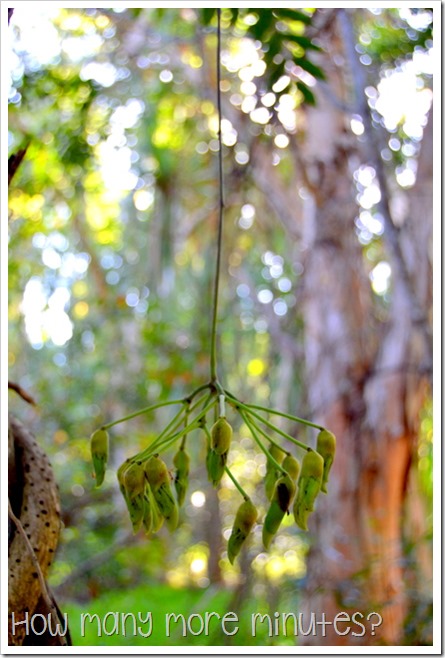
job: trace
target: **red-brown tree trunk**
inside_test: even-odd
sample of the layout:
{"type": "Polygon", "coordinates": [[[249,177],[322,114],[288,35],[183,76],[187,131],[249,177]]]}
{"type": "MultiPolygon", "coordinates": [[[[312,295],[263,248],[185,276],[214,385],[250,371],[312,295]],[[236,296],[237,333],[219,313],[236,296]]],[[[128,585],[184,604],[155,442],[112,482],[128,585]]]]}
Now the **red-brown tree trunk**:
{"type": "MultiPolygon", "coordinates": [[[[358,213],[352,177],[352,163],[357,161],[358,144],[348,129],[347,116],[320,96],[317,107],[307,111],[307,136],[299,151],[299,164],[303,168],[309,200],[302,234],[308,248],[304,286],[305,346],[308,398],[315,420],[332,430],[338,436],[338,454],[333,468],[328,495],[319,500],[317,512],[309,522],[314,544],[309,556],[304,610],[332,620],[338,612],[359,613],[366,630],[351,622],[349,634],[339,635],[333,625],[326,628],[326,636],[310,636],[304,640],[314,645],[361,644],[403,644],[403,626],[408,604],[405,588],[402,544],[404,509],[409,472],[419,430],[420,414],[428,389],[424,368],[428,358],[428,334],[424,322],[413,317],[413,292],[416,305],[426,316],[430,301],[428,241],[421,238],[430,233],[431,215],[408,218],[398,236],[406,271],[402,271],[390,248],[385,257],[390,263],[393,271],[389,307],[385,314],[373,301],[366,261],[355,232],[355,219],[358,213]],[[414,261],[421,281],[406,281],[414,261]],[[372,612],[380,613],[383,622],[371,632],[377,617],[367,618],[372,612]],[[416,258],[407,259],[412,251],[416,258]]],[[[337,95],[342,98],[345,85],[343,71],[331,64],[343,53],[334,22],[326,33],[325,47],[329,58],[323,63],[337,95]]]]}

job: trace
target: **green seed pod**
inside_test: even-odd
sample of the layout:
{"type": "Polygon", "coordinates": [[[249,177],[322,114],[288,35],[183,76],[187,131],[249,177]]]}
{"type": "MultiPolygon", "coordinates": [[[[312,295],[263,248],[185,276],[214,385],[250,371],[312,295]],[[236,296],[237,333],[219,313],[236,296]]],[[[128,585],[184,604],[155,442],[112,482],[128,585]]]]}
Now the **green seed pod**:
{"type": "Polygon", "coordinates": [[[152,489],[153,490],[157,489],[161,484],[165,482],[169,482],[170,478],[167,466],[158,456],[151,456],[145,464],[145,475],[152,489]]]}
{"type": "Polygon", "coordinates": [[[130,518],[133,528],[133,532],[136,534],[141,527],[144,515],[145,510],[144,503],[144,497],[143,492],[131,498],[125,495],[125,501],[129,512],[130,518]]]}
{"type": "Polygon", "coordinates": [[[146,535],[148,535],[152,532],[153,526],[153,505],[150,499],[149,494],[149,487],[147,486],[144,493],[143,506],[143,517],[142,522],[146,535]]]}
{"type": "Polygon", "coordinates": [[[233,433],[231,425],[228,422],[225,417],[220,417],[211,428],[211,446],[214,451],[219,454],[223,454],[228,452],[230,448],[233,433]]]}
{"type": "Polygon", "coordinates": [[[109,437],[107,431],[103,429],[98,429],[91,435],[90,444],[92,458],[97,488],[103,483],[108,459],[109,443],[109,437]]]}
{"type": "Polygon", "coordinates": [[[127,495],[130,499],[134,499],[137,496],[143,495],[145,484],[144,468],[141,462],[132,462],[125,470],[123,474],[123,484],[127,495]]]}
{"type": "Polygon", "coordinates": [[[276,486],[274,493],[273,500],[277,500],[281,508],[284,512],[288,512],[290,506],[292,502],[295,495],[296,490],[296,486],[294,482],[290,476],[288,474],[284,475],[277,481],[276,486]]]}
{"type": "Polygon", "coordinates": [[[160,513],[165,520],[170,531],[176,530],[179,520],[179,513],[177,504],[172,492],[169,482],[163,482],[158,488],[154,489],[152,487],[152,492],[160,513]]]}
{"type": "Polygon", "coordinates": [[[211,448],[207,453],[206,462],[208,477],[209,480],[213,485],[215,487],[219,484],[225,471],[225,466],[227,462],[227,457],[228,453],[219,454],[211,448]]]}
{"type": "Polygon", "coordinates": [[[300,462],[296,458],[289,454],[285,458],[282,463],[283,468],[288,472],[292,480],[296,481],[298,477],[300,470],[300,462]]]}
{"type": "Polygon", "coordinates": [[[263,543],[266,549],[268,549],[272,540],[278,529],[285,515],[288,511],[294,497],[296,488],[295,484],[289,475],[287,474],[280,477],[276,483],[271,503],[265,518],[263,526],[263,543]]]}
{"type": "Polygon", "coordinates": [[[239,553],[243,544],[251,531],[258,517],[258,513],[250,498],[241,504],[237,511],[231,535],[228,542],[228,557],[231,564],[233,564],[235,558],[239,553]]]}
{"type": "MultiPolygon", "coordinates": [[[[267,498],[271,501],[274,491],[276,482],[280,476],[280,472],[275,465],[271,460],[267,458],[266,466],[265,483],[265,490],[267,498]]],[[[268,448],[269,451],[272,457],[280,464],[283,462],[284,452],[275,445],[271,443],[268,448]]]]}
{"type": "Polygon", "coordinates": [[[164,518],[160,512],[157,504],[154,498],[153,494],[149,485],[147,485],[145,490],[144,497],[145,510],[147,515],[147,519],[144,518],[143,522],[145,527],[145,523],[150,526],[150,530],[146,530],[146,534],[149,534],[149,532],[156,533],[162,526],[164,522],[164,518]]]}
{"type": "Polygon", "coordinates": [[[117,478],[119,483],[119,487],[125,501],[128,510],[134,533],[138,532],[144,519],[145,510],[144,495],[145,484],[143,478],[141,483],[140,472],[144,473],[142,465],[131,461],[131,459],[127,459],[119,468],[117,472],[117,478]],[[128,480],[127,480],[127,473],[129,473],[128,480]],[[127,481],[129,486],[127,490],[127,481]]]}
{"type": "Polygon", "coordinates": [[[170,486],[170,476],[166,465],[158,456],[153,456],[145,463],[145,474],[151,490],[152,494],[160,513],[165,520],[169,529],[172,530],[176,529],[179,519],[179,514],[177,505],[170,486]]]}
{"type": "Polygon", "coordinates": [[[317,438],[316,450],[322,457],[324,461],[324,465],[321,489],[322,492],[327,493],[327,484],[331,468],[334,460],[336,448],[336,438],[334,434],[327,430],[323,429],[320,432],[317,438]]]}
{"type": "Polygon", "coordinates": [[[125,490],[124,487],[124,476],[125,472],[130,465],[131,465],[131,461],[128,457],[121,465],[118,469],[117,472],[117,477],[120,489],[123,495],[125,490]]]}
{"type": "Polygon", "coordinates": [[[284,517],[285,513],[280,507],[277,500],[272,500],[263,523],[262,538],[265,549],[268,550],[271,542],[277,532],[284,517]]]}
{"type": "Polygon", "coordinates": [[[188,486],[188,478],[190,466],[190,458],[184,449],[179,448],[173,459],[173,463],[176,468],[176,470],[174,482],[179,506],[183,504],[188,486]]]}
{"type": "Polygon", "coordinates": [[[303,459],[300,476],[298,482],[298,490],[293,509],[295,520],[298,526],[304,530],[308,530],[307,521],[309,515],[314,509],[314,503],[322,485],[324,463],[323,459],[319,453],[313,450],[308,450],[303,459]]]}

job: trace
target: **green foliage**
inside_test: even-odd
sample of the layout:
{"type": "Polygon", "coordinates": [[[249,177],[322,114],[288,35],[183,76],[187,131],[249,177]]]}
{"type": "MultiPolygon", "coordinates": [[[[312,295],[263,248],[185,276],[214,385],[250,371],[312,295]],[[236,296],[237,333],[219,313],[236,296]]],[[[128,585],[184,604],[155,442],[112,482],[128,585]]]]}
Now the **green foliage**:
{"type": "MultiPolygon", "coordinates": [[[[9,374],[38,400],[38,415],[11,396],[11,410],[30,422],[49,454],[60,484],[65,528],[51,584],[63,590],[70,573],[106,548],[118,545],[128,525],[127,512],[116,485],[116,468],[130,455],[150,444],[171,418],[166,410],[135,419],[113,430],[112,449],[102,490],[94,490],[88,438],[93,428],[155,401],[181,398],[207,378],[216,190],[213,9],[60,9],[53,20],[60,37],[60,54],[51,63],[33,61],[15,40],[20,65],[13,72],[9,127],[11,153],[28,143],[31,145],[9,189],[9,374]],[[82,44],[77,57],[61,46],[76,39],[82,44]],[[73,335],[62,339],[55,329],[68,322],[73,335]]],[[[274,139],[283,134],[298,142],[303,129],[305,104],[315,104],[318,82],[327,74],[317,65],[319,44],[311,32],[313,13],[293,9],[224,9],[225,49],[229,58],[223,63],[224,102],[235,136],[231,131],[223,150],[226,182],[223,293],[221,299],[220,349],[225,353],[222,375],[228,389],[251,402],[307,411],[300,361],[288,347],[293,345],[297,354],[303,343],[304,321],[300,312],[306,254],[280,223],[283,220],[252,166],[255,148],[272,160],[276,181],[286,189],[295,189],[295,213],[302,210],[295,185],[296,162],[289,148],[275,148],[274,139]],[[248,97],[257,108],[279,80],[268,119],[263,124],[253,121],[251,110],[240,109],[248,97]],[[240,47],[263,64],[250,79],[257,91],[244,93],[242,77],[252,64],[248,58],[234,65],[240,47]],[[280,120],[280,97],[292,104],[292,116],[298,117],[294,129],[280,120]]],[[[204,469],[205,441],[195,439],[187,444],[193,466],[174,542],[166,529],[108,557],[94,572],[81,573],[69,596],[83,605],[72,606],[63,600],[63,608],[71,612],[121,610],[200,611],[203,589],[173,589],[157,580],[165,573],[167,581],[203,588],[211,599],[202,607],[214,610],[227,610],[228,593],[212,599],[209,587],[218,576],[229,589],[240,581],[240,566],[231,566],[219,542],[222,532],[227,539],[241,497],[229,478],[224,476],[218,498],[222,518],[219,526],[206,509],[215,494],[204,469]],[[215,574],[209,559],[211,548],[221,551],[220,572],[215,574]],[[204,507],[193,504],[198,493],[208,501],[204,507]],[[193,560],[202,560],[202,571],[194,572],[193,560]],[[150,583],[135,591],[134,582],[150,583]]],[[[295,589],[303,576],[308,542],[286,515],[280,528],[280,549],[254,558],[261,551],[261,536],[254,530],[250,555],[256,581],[263,593],[257,599],[268,611],[267,596],[288,585],[295,589]]],[[[369,72],[376,84],[381,67],[410,56],[416,47],[428,48],[432,28],[414,30],[413,36],[395,10],[383,10],[378,18],[365,12],[360,19],[361,46],[374,60],[369,72]]],[[[266,457],[260,455],[246,427],[238,424],[229,467],[251,493],[258,491],[266,470],[266,457]]],[[[426,416],[420,451],[419,475],[428,506],[431,501],[431,418],[426,416]]],[[[372,266],[383,257],[380,238],[377,237],[364,250],[372,266]]],[[[269,501],[259,495],[258,509],[264,519],[269,501]]],[[[402,164],[407,159],[400,148],[393,165],[402,164]]],[[[20,28],[11,23],[14,39],[20,38],[20,28]]],[[[419,145],[401,133],[402,144],[419,145]]],[[[74,642],[88,644],[74,629],[74,642]]],[[[257,644],[273,643],[263,635],[257,644]]]]}
{"type": "MultiPolygon", "coordinates": [[[[166,636],[166,627],[165,616],[170,613],[182,614],[187,617],[194,611],[201,614],[205,612],[202,607],[203,591],[198,589],[176,589],[154,582],[126,590],[115,590],[105,593],[99,598],[84,605],[67,604],[65,608],[67,613],[74,645],[137,646],[172,646],[185,644],[181,633],[182,627],[171,623],[172,632],[170,638],[166,636]],[[137,620],[139,611],[145,620],[147,611],[153,613],[152,634],[146,639],[140,633],[133,634],[133,625],[127,621],[127,636],[121,633],[107,636],[103,631],[99,638],[97,621],[85,623],[83,637],[81,631],[81,615],[86,613],[99,615],[102,621],[108,612],[133,613],[137,620]]],[[[205,604],[207,609],[221,614],[225,614],[229,596],[228,592],[221,591],[214,594],[205,604]]],[[[208,645],[210,637],[190,635],[187,639],[187,644],[208,645]]],[[[105,629],[110,631],[114,621],[109,617],[105,629]]],[[[144,633],[148,633],[149,624],[139,624],[144,633]]]]}
{"type": "Polygon", "coordinates": [[[433,17],[432,10],[427,8],[421,9],[408,8],[402,12],[396,9],[391,9],[384,12],[378,11],[374,21],[363,21],[359,48],[365,52],[378,62],[393,67],[402,62],[407,56],[411,57],[416,50],[427,50],[432,43],[433,17]]]}
{"type": "MultiPolygon", "coordinates": [[[[235,9],[223,10],[223,17],[224,25],[235,27],[241,33],[249,36],[262,44],[262,57],[266,66],[264,73],[260,78],[264,93],[274,91],[279,99],[281,95],[288,92],[291,85],[300,92],[304,101],[311,105],[315,104],[315,95],[304,79],[294,79],[288,76],[293,64],[317,79],[325,80],[325,72],[311,60],[308,51],[321,51],[320,47],[315,41],[304,34],[306,27],[311,26],[313,10],[303,11],[288,9],[235,9]],[[279,89],[274,89],[274,85],[281,79],[284,80],[284,76],[288,77],[288,82],[280,85],[279,89]]],[[[201,9],[203,23],[207,25],[214,21],[217,9],[201,9]]]]}

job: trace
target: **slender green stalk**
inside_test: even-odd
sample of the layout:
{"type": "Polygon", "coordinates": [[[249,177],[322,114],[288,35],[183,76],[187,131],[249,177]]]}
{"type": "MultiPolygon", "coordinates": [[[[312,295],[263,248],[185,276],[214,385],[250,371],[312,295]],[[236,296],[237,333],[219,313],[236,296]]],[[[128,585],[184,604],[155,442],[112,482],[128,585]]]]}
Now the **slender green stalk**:
{"type": "Polygon", "coordinates": [[[194,419],[191,423],[178,432],[163,439],[159,444],[155,445],[153,444],[149,446],[137,456],[137,460],[144,460],[153,454],[164,451],[183,436],[189,432],[200,427],[200,420],[214,405],[216,401],[213,401],[204,408],[194,419]]]}
{"type": "MultiPolygon", "coordinates": [[[[182,415],[184,413],[184,409],[181,409],[169,423],[164,429],[161,433],[149,447],[156,447],[162,443],[162,439],[166,436],[172,436],[172,433],[176,432],[180,424],[183,422],[182,415]]],[[[189,398],[185,403],[187,406],[185,413],[185,420],[184,427],[188,427],[188,417],[196,408],[202,404],[203,399],[201,397],[194,405],[190,406],[189,398]]],[[[213,394],[211,392],[204,403],[205,406],[211,398],[213,394]]]]}
{"type": "MultiPolygon", "coordinates": [[[[261,416],[252,409],[253,405],[246,404],[241,402],[226,391],[228,398],[228,402],[241,413],[242,408],[251,417],[253,416],[275,432],[279,434],[301,448],[307,451],[310,450],[310,447],[296,439],[286,432],[282,430],[266,419],[261,416]]],[[[261,408],[266,412],[270,410],[261,408]]],[[[270,437],[267,438],[271,441],[270,437]]],[[[242,414],[244,419],[244,414],[242,414]]]]}
{"type": "Polygon", "coordinates": [[[261,416],[255,412],[248,409],[247,410],[251,416],[253,416],[275,432],[279,434],[293,443],[299,447],[307,451],[312,449],[304,443],[296,439],[286,432],[282,430],[266,419],[261,416]]]}
{"type": "Polygon", "coordinates": [[[204,404],[205,407],[211,399],[214,398],[214,403],[215,405],[217,400],[216,400],[214,391],[210,391],[210,392],[203,402],[204,396],[201,397],[190,409],[190,413],[194,413],[193,412],[196,408],[202,404],[204,404]]]}
{"type": "Polygon", "coordinates": [[[173,418],[157,437],[150,445],[149,448],[154,448],[161,443],[164,437],[169,435],[172,432],[176,431],[177,427],[183,422],[184,409],[181,409],[173,418]]]}
{"type": "MultiPolygon", "coordinates": [[[[185,429],[188,425],[190,412],[190,404],[189,404],[186,410],[186,411],[184,419],[184,425],[185,429]]],[[[180,449],[184,450],[187,437],[187,434],[185,434],[182,439],[180,449]]]]}
{"type": "Polygon", "coordinates": [[[273,445],[285,454],[289,454],[288,449],[284,448],[276,441],[264,430],[260,427],[258,423],[253,419],[251,415],[249,415],[249,419],[252,424],[259,433],[267,439],[269,443],[273,445]]]}
{"type": "Polygon", "coordinates": [[[323,426],[317,425],[319,424],[314,423],[302,418],[289,414],[273,409],[268,408],[253,404],[247,403],[249,404],[245,405],[252,409],[255,409],[263,411],[273,415],[278,415],[293,421],[298,422],[303,424],[320,430],[324,430],[323,426]]]}
{"type": "Polygon", "coordinates": [[[277,462],[270,452],[265,446],[259,437],[255,429],[249,419],[246,413],[240,410],[239,412],[245,423],[248,427],[254,439],[260,448],[266,456],[274,465],[278,470],[284,474],[286,473],[285,469],[277,462]]]}
{"type": "Polygon", "coordinates": [[[187,401],[191,402],[195,396],[199,394],[201,391],[206,390],[206,389],[211,387],[213,385],[209,382],[207,383],[202,385],[197,388],[188,396],[186,401],[187,401]]]}
{"type": "Polygon", "coordinates": [[[235,486],[246,501],[249,500],[249,496],[247,494],[235,478],[228,467],[226,465],[225,467],[225,471],[232,481],[235,486]]]}
{"type": "Polygon", "coordinates": [[[231,393],[225,389],[224,391],[225,395],[233,400],[237,404],[241,404],[247,408],[259,410],[269,414],[281,416],[293,421],[321,430],[325,428],[320,425],[299,417],[279,411],[275,409],[253,404],[249,403],[241,403],[236,396],[231,393]]]}
{"type": "Polygon", "coordinates": [[[206,424],[203,428],[207,438],[209,447],[210,447],[212,442],[211,435],[209,429],[207,425],[206,424]]]}
{"type": "Polygon", "coordinates": [[[181,399],[166,401],[154,404],[132,413],[126,416],[119,419],[103,425],[99,428],[105,430],[110,428],[113,426],[131,419],[143,414],[148,413],[156,409],[166,406],[180,404],[184,404],[186,400],[181,399]]]}
{"type": "Polygon", "coordinates": [[[211,342],[210,365],[211,382],[217,385],[217,331],[216,327],[217,323],[221,257],[222,245],[223,212],[224,208],[223,187],[222,143],[222,139],[221,122],[222,118],[221,101],[221,91],[220,87],[221,79],[221,10],[218,8],[217,13],[218,22],[217,27],[217,60],[216,64],[217,74],[217,99],[218,121],[218,134],[219,148],[218,159],[219,181],[219,206],[218,229],[217,245],[216,266],[214,289],[211,334],[211,342]]]}

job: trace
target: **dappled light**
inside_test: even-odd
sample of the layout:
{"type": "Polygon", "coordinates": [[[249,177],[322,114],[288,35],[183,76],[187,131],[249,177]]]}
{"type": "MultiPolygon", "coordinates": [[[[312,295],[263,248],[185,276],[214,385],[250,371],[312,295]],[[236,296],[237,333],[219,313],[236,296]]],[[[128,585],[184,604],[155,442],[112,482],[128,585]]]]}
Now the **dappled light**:
{"type": "Polygon", "coordinates": [[[16,3],[9,25],[5,80],[9,109],[7,133],[9,159],[9,365],[11,413],[30,429],[51,462],[60,491],[62,524],[56,557],[46,577],[61,610],[69,612],[75,646],[216,646],[315,647],[432,645],[433,414],[432,409],[432,79],[438,55],[432,40],[436,8],[210,8],[60,7],[55,3],[16,3]],[[365,634],[336,633],[333,622],[326,634],[293,632],[308,614],[335,616],[362,613],[365,634]],[[96,611],[102,621],[106,614],[154,614],[134,633],[98,631],[94,623],[82,634],[76,618],[96,611]],[[147,510],[163,509],[143,465],[162,452],[163,473],[178,515],[176,526],[164,511],[157,526],[147,510]],[[294,477],[283,500],[284,456],[319,455],[321,473],[294,477]],[[126,474],[128,464],[143,464],[142,516],[135,522],[126,474]],[[230,450],[217,452],[209,428],[226,413],[233,429],[230,450]],[[328,489],[329,468],[313,428],[338,438],[328,489]],[[89,436],[106,431],[107,447],[91,451],[89,436]],[[220,74],[216,68],[218,10],[222,18],[220,74]],[[374,611],[385,619],[372,635],[366,615],[374,611]],[[256,513],[240,523],[242,502],[252,502],[256,513]],[[181,470],[175,457],[186,446],[190,464],[181,470]],[[280,521],[265,528],[274,501],[280,521]],[[215,303],[215,274],[220,266],[219,294],[215,303]],[[219,456],[217,467],[208,464],[211,451],[219,456]],[[280,625],[283,612],[296,615],[280,625]],[[29,394],[37,406],[24,403],[29,394]]]}

